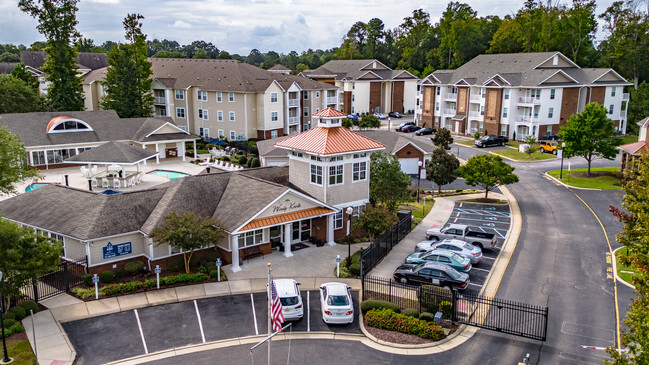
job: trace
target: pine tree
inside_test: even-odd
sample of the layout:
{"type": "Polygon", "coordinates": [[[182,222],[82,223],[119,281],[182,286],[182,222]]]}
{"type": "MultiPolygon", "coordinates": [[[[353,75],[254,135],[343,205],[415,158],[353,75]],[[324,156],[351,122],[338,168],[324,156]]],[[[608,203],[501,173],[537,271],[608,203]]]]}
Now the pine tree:
{"type": "Polygon", "coordinates": [[[154,99],[151,90],[152,80],[150,76],[152,75],[151,64],[147,59],[147,48],[146,37],[141,30],[142,24],[138,21],[145,18],[138,14],[128,14],[123,23],[129,43],[115,45],[108,54],[108,60],[109,66],[106,74],[106,78],[103,84],[107,94],[101,102],[102,108],[115,110],[120,117],[125,118],[145,117],[152,116],[154,99]]]}

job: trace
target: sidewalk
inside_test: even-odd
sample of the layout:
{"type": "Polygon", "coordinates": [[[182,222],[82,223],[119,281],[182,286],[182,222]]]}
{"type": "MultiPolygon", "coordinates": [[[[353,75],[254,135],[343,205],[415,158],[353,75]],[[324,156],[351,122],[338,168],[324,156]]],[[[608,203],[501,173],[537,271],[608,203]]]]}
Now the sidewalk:
{"type": "MultiPolygon", "coordinates": [[[[275,277],[291,277],[302,283],[301,288],[305,290],[315,290],[321,283],[334,280],[346,283],[356,290],[362,288],[358,279],[339,279],[334,276],[336,254],[346,258],[347,248],[344,244],[334,246],[312,247],[294,252],[294,257],[286,258],[279,252],[245,262],[240,272],[232,273],[227,264],[223,268],[230,280],[225,282],[213,282],[195,285],[148,291],[143,293],[107,298],[95,301],[85,302],[66,294],[60,295],[42,302],[49,310],[34,314],[34,321],[39,365],[72,365],[77,355],[59,323],[66,322],[150,306],[210,297],[265,291],[267,267],[267,263],[271,262],[275,277]]],[[[395,267],[402,263],[405,256],[413,251],[416,243],[423,240],[426,229],[444,224],[450,216],[456,201],[482,196],[482,193],[452,197],[437,198],[433,207],[422,223],[413,229],[383,260],[372,272],[373,276],[390,278],[395,267]]],[[[490,193],[491,197],[509,200],[512,214],[511,228],[493,270],[488,276],[483,292],[490,296],[495,292],[516,243],[520,229],[520,212],[515,201],[506,188],[501,188],[504,194],[490,193]]],[[[472,336],[476,329],[468,328],[443,344],[405,350],[378,343],[366,338],[360,340],[366,345],[386,352],[420,354],[444,351],[462,343],[472,336]]],[[[30,344],[34,348],[31,320],[27,318],[23,322],[30,344]]],[[[183,349],[183,352],[200,351],[204,348],[205,343],[183,349]]],[[[368,244],[355,244],[351,247],[352,253],[368,244]]]]}

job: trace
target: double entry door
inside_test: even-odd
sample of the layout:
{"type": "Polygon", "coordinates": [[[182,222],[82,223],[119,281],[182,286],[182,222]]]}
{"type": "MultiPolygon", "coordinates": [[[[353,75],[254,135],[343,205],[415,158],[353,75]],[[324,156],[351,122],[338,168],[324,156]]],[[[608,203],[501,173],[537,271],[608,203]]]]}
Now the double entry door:
{"type": "MultiPolygon", "coordinates": [[[[293,222],[291,224],[291,244],[303,241],[307,241],[311,235],[311,220],[309,219],[293,222]]],[[[285,235],[284,230],[285,225],[281,224],[270,228],[270,241],[274,244],[283,244],[285,235]]]]}

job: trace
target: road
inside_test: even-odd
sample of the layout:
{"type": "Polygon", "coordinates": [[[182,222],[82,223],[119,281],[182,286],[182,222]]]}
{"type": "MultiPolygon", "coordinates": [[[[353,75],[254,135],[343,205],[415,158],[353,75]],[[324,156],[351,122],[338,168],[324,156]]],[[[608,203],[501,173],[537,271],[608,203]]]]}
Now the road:
{"type": "MultiPolygon", "coordinates": [[[[620,246],[615,241],[615,236],[623,227],[608,212],[609,204],[620,205],[621,199],[616,192],[569,189],[544,177],[543,172],[559,168],[559,160],[547,160],[542,162],[528,163],[512,162],[521,181],[508,187],[518,201],[523,218],[522,231],[515,251],[500,284],[497,297],[549,307],[548,340],[544,343],[482,330],[464,344],[444,353],[424,356],[406,356],[384,353],[351,341],[305,340],[284,341],[273,346],[273,363],[287,363],[287,355],[292,363],[330,364],[332,360],[330,349],[335,348],[335,362],[397,364],[421,364],[451,362],[458,364],[516,364],[529,354],[531,364],[599,364],[608,357],[601,351],[580,349],[580,345],[603,346],[616,346],[616,325],[615,290],[613,280],[608,278],[610,265],[607,261],[609,242],[613,249],[620,246]]],[[[265,350],[250,354],[248,344],[235,347],[185,355],[172,359],[155,361],[150,364],[194,363],[201,364],[215,358],[236,363],[266,364],[265,350]]],[[[623,317],[633,293],[628,287],[617,285],[620,314],[623,317]]],[[[458,147],[462,158],[490,151],[458,147]]],[[[598,160],[592,166],[619,166],[619,161],[606,161],[598,160]]],[[[586,162],[574,157],[570,162],[573,168],[584,167],[586,162]]]]}

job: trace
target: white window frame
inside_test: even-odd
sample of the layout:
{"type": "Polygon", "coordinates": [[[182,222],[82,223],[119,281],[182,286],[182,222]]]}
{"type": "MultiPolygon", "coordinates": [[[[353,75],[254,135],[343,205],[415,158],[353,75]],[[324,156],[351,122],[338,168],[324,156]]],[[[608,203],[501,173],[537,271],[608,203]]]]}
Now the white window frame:
{"type": "Polygon", "coordinates": [[[209,128],[203,128],[203,137],[207,139],[210,137],[210,132],[209,128]]]}
{"type": "Polygon", "coordinates": [[[361,162],[357,162],[353,163],[352,168],[352,170],[353,182],[362,181],[366,181],[367,179],[367,161],[363,161],[361,162]]]}
{"type": "Polygon", "coordinates": [[[334,228],[335,230],[343,228],[344,220],[343,210],[342,209],[338,211],[337,211],[335,215],[334,216],[334,228]]]}
{"type": "Polygon", "coordinates": [[[273,103],[277,103],[278,101],[278,93],[276,92],[271,92],[270,95],[270,102],[273,103]]]}
{"type": "Polygon", "coordinates": [[[271,122],[275,122],[278,121],[278,112],[276,111],[272,111],[271,114],[271,122]]]}
{"type": "Polygon", "coordinates": [[[201,119],[205,120],[209,120],[209,113],[207,109],[203,109],[199,108],[198,111],[198,118],[201,119]]]}
{"type": "Polygon", "coordinates": [[[207,91],[201,90],[197,90],[197,100],[201,101],[208,101],[208,98],[207,91]]]}
{"type": "Polygon", "coordinates": [[[342,165],[338,165],[328,166],[328,185],[331,186],[342,185],[344,182],[344,165],[340,164],[342,165]],[[333,183],[332,181],[333,178],[333,183]]]}
{"type": "Polygon", "coordinates": [[[316,91],[316,96],[315,94],[316,98],[320,98],[320,91],[316,91]]]}
{"type": "Polygon", "coordinates": [[[236,120],[236,115],[234,111],[230,111],[229,114],[229,121],[231,122],[235,122],[236,120]]]}
{"type": "Polygon", "coordinates": [[[250,231],[243,233],[239,234],[238,239],[239,247],[249,247],[257,245],[264,243],[263,236],[263,229],[257,229],[259,230],[250,231]]]}
{"type": "Polygon", "coordinates": [[[176,89],[175,92],[175,99],[178,100],[184,100],[184,95],[185,91],[181,89],[176,89]]]}
{"type": "Polygon", "coordinates": [[[507,100],[510,98],[510,89],[504,89],[504,99],[507,100]]]}
{"type": "Polygon", "coordinates": [[[553,100],[555,99],[556,93],[556,89],[550,89],[550,99],[553,100]]]}
{"type": "Polygon", "coordinates": [[[310,183],[315,185],[322,186],[323,184],[323,169],[322,165],[310,164],[310,183]]]}
{"type": "Polygon", "coordinates": [[[230,140],[236,140],[236,131],[232,130],[230,130],[230,140]]]}
{"type": "Polygon", "coordinates": [[[615,87],[611,87],[611,97],[615,97],[616,93],[616,89],[618,88],[615,87]]]}
{"type": "Polygon", "coordinates": [[[502,116],[503,118],[507,118],[508,116],[508,108],[506,107],[502,109],[504,110],[503,111],[502,116]]]}
{"type": "Polygon", "coordinates": [[[308,91],[304,91],[302,92],[303,98],[303,100],[309,100],[309,93],[308,91]]]}
{"type": "Polygon", "coordinates": [[[223,92],[220,91],[216,92],[216,99],[218,103],[221,103],[222,101],[222,93],[223,92]]]}
{"type": "Polygon", "coordinates": [[[548,111],[548,118],[553,118],[553,109],[555,108],[551,107],[550,107],[548,111]]]}
{"type": "Polygon", "coordinates": [[[278,138],[278,131],[276,130],[272,130],[271,133],[271,139],[278,138]]]}
{"type": "Polygon", "coordinates": [[[609,115],[612,115],[614,112],[614,104],[610,104],[608,112],[609,115]]]}
{"type": "Polygon", "coordinates": [[[182,119],[186,118],[185,108],[181,107],[177,107],[176,110],[176,117],[178,118],[182,118],[182,119]]]}
{"type": "Polygon", "coordinates": [[[223,122],[223,112],[222,110],[218,110],[217,113],[217,121],[219,122],[223,122]]]}
{"type": "Polygon", "coordinates": [[[220,138],[225,137],[224,130],[222,129],[218,129],[218,137],[220,138]]]}
{"type": "Polygon", "coordinates": [[[310,116],[309,113],[309,107],[303,107],[303,111],[304,117],[308,117],[310,116]]]}
{"type": "Polygon", "coordinates": [[[229,102],[233,102],[235,101],[235,97],[233,92],[229,92],[228,95],[228,100],[229,102]]]}

